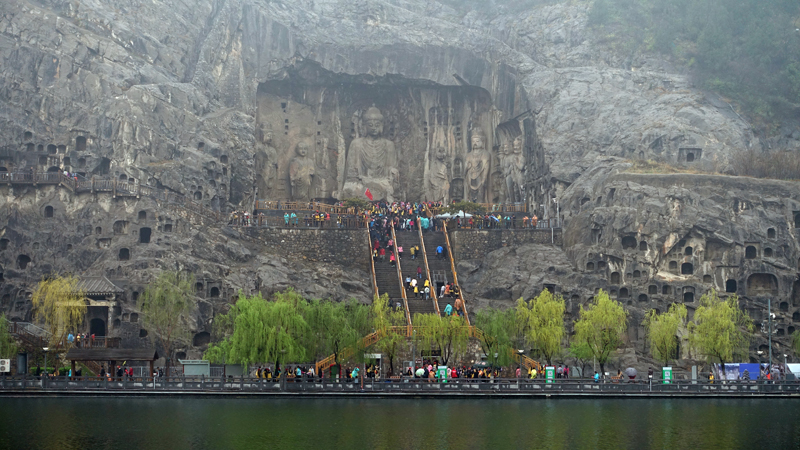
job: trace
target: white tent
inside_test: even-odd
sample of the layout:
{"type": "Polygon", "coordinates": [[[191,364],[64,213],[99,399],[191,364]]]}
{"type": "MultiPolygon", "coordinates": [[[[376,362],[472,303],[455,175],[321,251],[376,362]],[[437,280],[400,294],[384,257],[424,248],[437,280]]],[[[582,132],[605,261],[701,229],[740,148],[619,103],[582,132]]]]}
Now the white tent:
{"type": "Polygon", "coordinates": [[[469,213],[465,213],[462,209],[458,213],[454,214],[447,213],[435,216],[437,217],[435,218],[449,219],[459,217],[464,218],[468,218],[473,216],[469,213]]]}

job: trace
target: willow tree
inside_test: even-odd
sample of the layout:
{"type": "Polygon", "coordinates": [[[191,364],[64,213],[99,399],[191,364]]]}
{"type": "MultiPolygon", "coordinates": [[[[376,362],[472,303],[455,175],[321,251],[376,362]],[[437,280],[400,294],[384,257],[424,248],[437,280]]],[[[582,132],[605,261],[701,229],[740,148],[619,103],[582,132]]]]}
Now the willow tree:
{"type": "Polygon", "coordinates": [[[795,355],[800,355],[800,330],[796,330],[791,336],[791,344],[792,348],[795,353],[795,355]]]}
{"type": "Polygon", "coordinates": [[[390,372],[394,374],[393,360],[403,347],[406,341],[406,320],[405,311],[401,309],[394,309],[389,306],[388,294],[385,294],[375,300],[371,306],[370,311],[372,326],[378,337],[376,345],[381,352],[386,354],[389,360],[390,372]]]}
{"type": "Polygon", "coordinates": [[[143,326],[147,331],[154,335],[163,348],[167,364],[167,372],[169,372],[170,360],[176,343],[189,340],[189,327],[183,323],[183,317],[188,315],[195,307],[194,296],[195,279],[192,275],[166,271],[159,274],[155,280],[151,282],[139,298],[138,305],[142,318],[143,326]]]}
{"type": "Polygon", "coordinates": [[[653,357],[664,362],[664,366],[668,366],[669,360],[678,358],[678,332],[686,326],[687,312],[686,306],[682,303],[673,303],[668,310],[661,314],[657,314],[655,310],[650,310],[646,315],[643,322],[647,333],[647,338],[651,346],[651,350],[653,357]]]}
{"type": "Polygon", "coordinates": [[[17,345],[9,330],[9,323],[6,319],[4,314],[0,314],[0,359],[10,359],[17,353],[18,349],[17,345]]]}
{"type": "Polygon", "coordinates": [[[696,310],[692,321],[689,325],[690,333],[690,342],[693,348],[707,357],[709,364],[715,359],[720,362],[723,372],[725,371],[725,362],[733,360],[734,356],[745,358],[748,352],[750,341],[754,327],[749,315],[738,306],[738,296],[732,295],[726,299],[719,298],[717,291],[712,289],[702,296],[699,301],[700,305],[696,310]]]}
{"type": "Polygon", "coordinates": [[[323,352],[320,356],[333,354],[335,363],[341,372],[341,364],[346,357],[351,357],[361,363],[364,358],[363,338],[372,331],[372,325],[369,315],[369,308],[352,300],[348,302],[341,302],[314,300],[310,306],[307,318],[311,331],[309,335],[314,337],[318,344],[318,348],[323,352]]]}
{"type": "Polygon", "coordinates": [[[552,359],[562,351],[562,345],[565,332],[564,322],[565,304],[562,295],[556,295],[545,289],[536,297],[525,303],[523,299],[518,300],[516,311],[519,316],[517,320],[524,324],[525,336],[526,343],[533,347],[536,353],[545,359],[548,364],[552,364],[552,359]]]}
{"type": "Polygon", "coordinates": [[[281,364],[288,361],[304,361],[308,353],[303,340],[310,330],[298,306],[291,295],[276,295],[273,301],[268,301],[259,294],[251,297],[242,296],[227,314],[217,316],[216,320],[229,324],[226,331],[230,333],[220,342],[211,345],[203,356],[213,363],[222,363],[222,362],[247,365],[262,362],[275,362],[277,374],[280,370],[281,364]]]}
{"type": "Polygon", "coordinates": [[[436,314],[415,314],[412,320],[416,329],[415,338],[422,348],[437,349],[440,353],[442,362],[445,366],[451,359],[455,360],[460,355],[466,352],[469,339],[469,329],[463,317],[455,315],[442,317],[436,314]]]}
{"type": "Polygon", "coordinates": [[[494,308],[486,308],[478,311],[475,316],[474,324],[481,331],[476,333],[482,349],[492,363],[493,367],[504,366],[510,364],[513,349],[512,340],[514,328],[515,310],[501,310],[494,308]]]}
{"type": "Polygon", "coordinates": [[[56,348],[62,345],[68,345],[67,336],[70,332],[77,331],[83,324],[87,308],[85,301],[85,294],[80,285],[80,281],[75,277],[68,275],[42,279],[34,291],[31,298],[33,306],[34,320],[41,324],[49,334],[48,338],[50,347],[56,348]]]}
{"type": "Polygon", "coordinates": [[[619,302],[612,300],[605,291],[600,290],[588,308],[581,307],[579,320],[575,324],[575,330],[574,343],[581,345],[585,344],[604,372],[605,363],[609,360],[613,352],[622,344],[624,334],[627,328],[627,313],[619,302]]]}

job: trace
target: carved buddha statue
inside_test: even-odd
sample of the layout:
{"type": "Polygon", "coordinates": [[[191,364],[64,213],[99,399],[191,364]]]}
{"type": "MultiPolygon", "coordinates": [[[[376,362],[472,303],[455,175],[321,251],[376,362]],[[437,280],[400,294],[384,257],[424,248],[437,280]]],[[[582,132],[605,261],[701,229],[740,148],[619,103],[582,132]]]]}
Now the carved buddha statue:
{"type": "Polygon", "coordinates": [[[435,152],[435,158],[430,164],[429,178],[428,183],[428,200],[433,201],[438,201],[447,202],[450,188],[450,183],[449,168],[446,160],[447,154],[446,150],[442,147],[438,147],[435,152]]]}
{"type": "Polygon", "coordinates": [[[511,202],[520,202],[523,200],[522,192],[524,181],[523,172],[525,161],[522,152],[523,140],[522,136],[518,136],[511,143],[506,140],[501,147],[503,153],[501,156],[501,167],[505,183],[506,196],[504,201],[511,202]]]}
{"type": "Polygon", "coordinates": [[[255,156],[256,183],[259,197],[264,198],[271,198],[275,188],[277,168],[278,164],[276,149],[272,145],[272,129],[269,123],[261,123],[257,131],[256,147],[255,156]]]}
{"type": "Polygon", "coordinates": [[[399,173],[397,167],[397,156],[394,142],[382,137],[383,129],[383,116],[378,108],[370,107],[363,116],[364,123],[366,127],[366,136],[357,138],[350,144],[346,162],[347,166],[344,188],[344,196],[361,198],[368,187],[375,199],[393,200],[394,185],[399,181],[399,173]]]}
{"type": "Polygon", "coordinates": [[[468,190],[468,199],[473,202],[482,202],[486,201],[485,187],[489,171],[489,164],[491,156],[485,146],[485,138],[480,128],[476,128],[473,132],[471,140],[471,150],[466,159],[466,178],[468,190]]]}
{"type": "Polygon", "coordinates": [[[289,179],[290,183],[292,200],[300,201],[309,200],[312,195],[311,190],[315,173],[315,164],[313,158],[308,157],[309,145],[307,141],[300,141],[296,146],[296,155],[289,164],[289,179]]]}

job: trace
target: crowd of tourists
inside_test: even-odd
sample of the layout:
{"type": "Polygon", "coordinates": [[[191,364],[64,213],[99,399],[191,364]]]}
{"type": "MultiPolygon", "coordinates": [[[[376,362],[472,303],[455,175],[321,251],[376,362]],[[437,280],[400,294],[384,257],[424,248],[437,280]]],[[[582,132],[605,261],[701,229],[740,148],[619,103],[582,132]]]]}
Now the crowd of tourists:
{"type": "Polygon", "coordinates": [[[75,346],[77,348],[91,348],[95,340],[95,334],[81,333],[73,334],[71,331],[67,336],[67,340],[70,344],[75,346]]]}
{"type": "Polygon", "coordinates": [[[535,213],[529,217],[527,214],[520,219],[514,214],[504,216],[502,213],[490,213],[492,214],[457,217],[453,218],[456,228],[495,229],[515,229],[519,228],[523,229],[536,228],[539,224],[539,219],[535,213]]]}

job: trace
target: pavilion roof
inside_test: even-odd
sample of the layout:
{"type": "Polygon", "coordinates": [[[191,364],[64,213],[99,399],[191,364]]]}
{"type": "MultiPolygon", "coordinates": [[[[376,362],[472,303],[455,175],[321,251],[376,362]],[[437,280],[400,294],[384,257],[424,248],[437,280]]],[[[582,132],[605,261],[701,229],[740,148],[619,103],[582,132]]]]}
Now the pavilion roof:
{"type": "Polygon", "coordinates": [[[121,294],[125,291],[103,276],[99,276],[97,277],[81,277],[77,286],[82,291],[88,296],[93,295],[121,294]]]}

